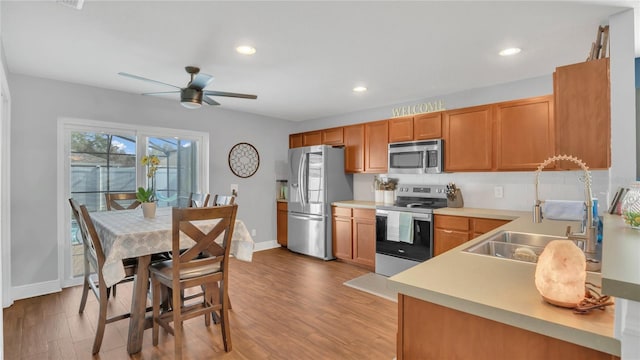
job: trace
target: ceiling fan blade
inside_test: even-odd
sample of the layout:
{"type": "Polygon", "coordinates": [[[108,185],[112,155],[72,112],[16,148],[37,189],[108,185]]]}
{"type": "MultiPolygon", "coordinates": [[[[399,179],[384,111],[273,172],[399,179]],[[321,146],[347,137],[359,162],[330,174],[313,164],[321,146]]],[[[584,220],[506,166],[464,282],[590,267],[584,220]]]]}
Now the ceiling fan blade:
{"type": "Polygon", "coordinates": [[[213,76],[201,73],[198,73],[189,84],[188,87],[194,89],[198,90],[202,90],[213,80],[213,76]]]}
{"type": "Polygon", "coordinates": [[[180,91],[169,91],[165,92],[158,92],[144,93],[141,95],[158,95],[173,94],[180,93],[180,91]]]}
{"type": "Polygon", "coordinates": [[[235,93],[217,91],[209,90],[205,90],[204,93],[206,95],[217,96],[232,97],[250,99],[257,99],[256,95],[245,94],[235,93]]]}
{"type": "Polygon", "coordinates": [[[209,105],[221,105],[218,102],[205,95],[204,95],[202,99],[203,101],[209,105]]]}
{"type": "Polygon", "coordinates": [[[149,82],[151,82],[176,88],[181,89],[180,87],[162,82],[146,78],[131,74],[122,72],[117,73],[122,76],[129,77],[131,78],[149,82]]]}

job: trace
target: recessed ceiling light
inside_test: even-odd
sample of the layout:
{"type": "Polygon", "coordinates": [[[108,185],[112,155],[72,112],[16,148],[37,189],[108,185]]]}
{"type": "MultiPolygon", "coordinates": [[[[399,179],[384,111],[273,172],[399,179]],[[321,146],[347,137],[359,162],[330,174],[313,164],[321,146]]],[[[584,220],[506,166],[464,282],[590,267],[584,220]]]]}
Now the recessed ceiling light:
{"type": "Polygon", "coordinates": [[[246,55],[252,55],[256,53],[256,49],[254,47],[243,45],[245,46],[240,46],[236,47],[236,51],[241,54],[246,55]]]}
{"type": "Polygon", "coordinates": [[[517,54],[521,52],[521,49],[519,48],[508,48],[499,52],[499,55],[504,56],[509,56],[517,54]]]}
{"type": "Polygon", "coordinates": [[[364,86],[357,86],[353,88],[353,91],[356,92],[363,92],[367,91],[367,88],[364,86]]]}

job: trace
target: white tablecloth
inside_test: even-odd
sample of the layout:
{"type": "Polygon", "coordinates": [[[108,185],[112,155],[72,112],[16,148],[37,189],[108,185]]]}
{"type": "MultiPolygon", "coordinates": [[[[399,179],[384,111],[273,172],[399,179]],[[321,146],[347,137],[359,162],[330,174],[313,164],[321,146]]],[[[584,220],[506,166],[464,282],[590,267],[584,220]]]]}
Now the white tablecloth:
{"type": "MultiPolygon", "coordinates": [[[[171,231],[172,224],[170,207],[162,207],[157,209],[156,217],[152,219],[143,218],[142,209],[96,212],[90,214],[101,241],[106,258],[103,273],[106,285],[110,286],[122,280],[125,276],[122,260],[128,258],[135,258],[141,256],[164,252],[170,252],[172,248],[171,231]]],[[[236,220],[232,237],[230,253],[239,260],[252,261],[254,242],[242,220],[236,220]]],[[[195,223],[205,232],[211,229],[219,220],[202,221],[195,223]]],[[[186,236],[181,242],[181,247],[186,248],[192,245],[193,241],[186,236]]]]}

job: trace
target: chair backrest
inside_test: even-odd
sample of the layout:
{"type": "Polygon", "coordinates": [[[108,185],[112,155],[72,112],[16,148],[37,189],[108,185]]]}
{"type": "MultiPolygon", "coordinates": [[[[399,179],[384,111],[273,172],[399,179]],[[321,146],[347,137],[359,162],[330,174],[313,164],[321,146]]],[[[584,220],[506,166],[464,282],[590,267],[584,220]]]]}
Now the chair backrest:
{"type": "Polygon", "coordinates": [[[89,255],[89,259],[94,267],[94,270],[101,274],[102,267],[105,261],[105,257],[101,243],[89,213],[85,206],[80,204],[72,198],[69,201],[72,209],[72,213],[78,225],[82,237],[86,252],[85,254],[89,255]]]}
{"type": "Polygon", "coordinates": [[[235,196],[229,195],[220,195],[216,194],[213,198],[211,205],[212,206],[231,205],[235,203],[235,196]]]}
{"type": "Polygon", "coordinates": [[[210,194],[206,193],[207,194],[195,193],[191,193],[189,197],[188,203],[188,207],[207,207],[209,202],[210,194]]]}
{"type": "Polygon", "coordinates": [[[180,277],[180,272],[196,267],[201,269],[207,266],[215,266],[219,264],[225,278],[228,266],[232,235],[234,229],[237,210],[237,205],[215,207],[195,208],[181,208],[173,207],[172,212],[172,242],[173,276],[174,281],[178,281],[180,277]],[[201,220],[212,220],[219,219],[212,229],[204,232],[197,226],[201,220]],[[181,251],[180,241],[182,233],[196,243],[185,251],[181,251]],[[215,241],[222,235],[222,242],[215,241]]]}
{"type": "Polygon", "coordinates": [[[107,210],[123,210],[134,209],[141,205],[140,201],[137,200],[136,193],[115,193],[105,193],[106,202],[107,206],[107,210]]]}

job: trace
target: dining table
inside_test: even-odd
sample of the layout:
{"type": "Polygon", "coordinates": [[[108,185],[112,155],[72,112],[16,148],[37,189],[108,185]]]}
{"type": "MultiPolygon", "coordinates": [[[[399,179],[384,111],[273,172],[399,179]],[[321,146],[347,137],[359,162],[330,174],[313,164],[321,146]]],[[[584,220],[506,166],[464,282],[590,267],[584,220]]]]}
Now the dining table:
{"type": "MultiPolygon", "coordinates": [[[[145,218],[141,209],[94,212],[90,214],[104,250],[105,256],[105,262],[103,268],[103,275],[106,286],[110,287],[125,278],[125,272],[122,259],[138,258],[138,265],[132,292],[131,312],[127,344],[127,350],[130,355],[141,352],[144,330],[152,326],[152,318],[146,316],[149,275],[148,268],[153,254],[172,252],[172,207],[159,207],[154,218],[145,218]]],[[[251,262],[253,253],[254,242],[244,223],[240,220],[236,219],[232,236],[230,254],[239,260],[251,262]]],[[[205,232],[213,228],[219,219],[199,221],[197,225],[205,232]]],[[[193,240],[185,236],[180,240],[181,248],[186,248],[193,244],[193,240]]],[[[218,239],[222,240],[222,234],[218,239]]]]}

